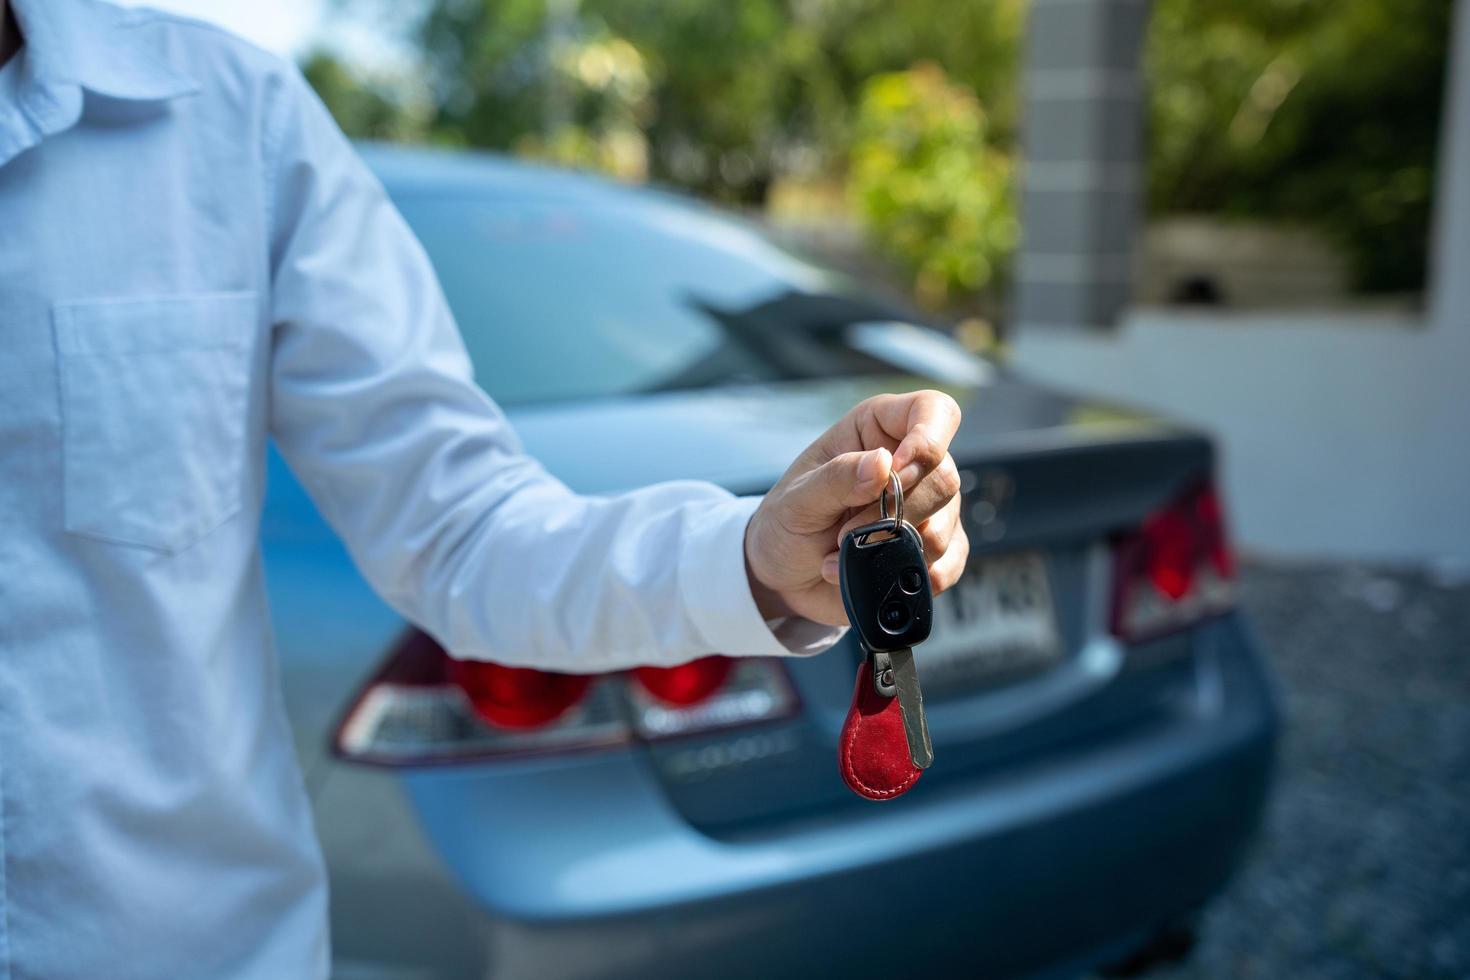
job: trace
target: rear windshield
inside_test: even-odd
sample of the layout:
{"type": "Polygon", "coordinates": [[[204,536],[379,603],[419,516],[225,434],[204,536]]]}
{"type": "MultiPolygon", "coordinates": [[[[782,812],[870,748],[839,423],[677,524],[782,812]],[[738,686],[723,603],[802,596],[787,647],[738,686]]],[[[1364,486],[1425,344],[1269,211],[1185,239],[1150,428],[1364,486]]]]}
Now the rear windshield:
{"type": "Polygon", "coordinates": [[[738,222],[653,197],[628,203],[508,202],[461,196],[400,197],[396,203],[430,255],[471,354],[479,383],[504,404],[572,400],[680,388],[893,371],[893,365],[849,344],[843,329],[851,324],[904,318],[904,312],[857,293],[842,278],[797,259],[738,222]]]}

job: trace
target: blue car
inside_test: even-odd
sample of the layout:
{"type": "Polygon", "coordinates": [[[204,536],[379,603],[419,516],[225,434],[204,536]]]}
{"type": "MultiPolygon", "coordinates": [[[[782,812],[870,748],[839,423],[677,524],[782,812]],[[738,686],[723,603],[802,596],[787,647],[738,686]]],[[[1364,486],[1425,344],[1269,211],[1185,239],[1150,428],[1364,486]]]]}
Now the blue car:
{"type": "Polygon", "coordinates": [[[860,653],[849,640],[819,658],[778,660],[708,658],[682,667],[581,677],[456,662],[373,595],[289,471],[273,456],[262,533],[287,705],[330,872],[335,975],[342,978],[886,976],[1070,976],[1133,957],[1136,965],[1221,889],[1253,836],[1268,792],[1278,721],[1253,634],[1232,602],[1233,560],[1212,478],[1213,448],[1205,435],[1152,416],[1051,391],[970,354],[898,301],[781,250],[747,225],[677,196],[474,154],[368,147],[363,152],[433,260],[485,388],[506,408],[529,450],[575,490],[598,495],[674,478],[708,479],[740,493],[762,492],[818,433],[867,394],[929,386],[952,392],[966,413],[955,444],[973,553],[961,583],[938,599],[933,637],[916,650],[937,761],[906,797],[881,804],[857,799],[838,778],[835,749],[860,653]]]}

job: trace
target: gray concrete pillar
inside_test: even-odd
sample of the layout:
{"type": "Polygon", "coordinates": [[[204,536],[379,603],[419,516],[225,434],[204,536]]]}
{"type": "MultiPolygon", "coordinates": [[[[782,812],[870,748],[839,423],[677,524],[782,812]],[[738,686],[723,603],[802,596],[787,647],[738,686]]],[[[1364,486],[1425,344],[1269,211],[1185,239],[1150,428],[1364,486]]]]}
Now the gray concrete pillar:
{"type": "Polygon", "coordinates": [[[1033,0],[1029,13],[1025,77],[1024,166],[1022,186],[1022,243],[1016,269],[1013,322],[1020,328],[1031,326],[1109,327],[1131,298],[1135,242],[1140,231],[1145,158],[1143,136],[1145,104],[1140,52],[1149,12],[1148,0],[1033,0]]]}
{"type": "Polygon", "coordinates": [[[1470,356],[1470,236],[1470,0],[1459,0],[1455,12],[1439,150],[1438,181],[1435,197],[1435,226],[1430,258],[1430,313],[1434,329],[1445,332],[1450,342],[1470,356]]]}

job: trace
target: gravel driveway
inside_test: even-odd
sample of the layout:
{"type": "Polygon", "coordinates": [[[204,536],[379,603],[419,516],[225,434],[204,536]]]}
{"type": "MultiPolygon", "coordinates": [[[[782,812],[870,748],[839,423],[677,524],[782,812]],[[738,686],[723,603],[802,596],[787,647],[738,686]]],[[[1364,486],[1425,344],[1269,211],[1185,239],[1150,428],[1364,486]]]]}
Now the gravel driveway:
{"type": "Polygon", "coordinates": [[[1278,674],[1287,724],[1277,788],[1262,840],[1251,861],[1206,916],[1201,943],[1187,965],[1152,974],[1170,980],[1205,978],[1470,978],[1470,583],[1442,577],[1339,565],[1297,566],[1254,564],[1243,577],[1243,599],[1278,674]]]}

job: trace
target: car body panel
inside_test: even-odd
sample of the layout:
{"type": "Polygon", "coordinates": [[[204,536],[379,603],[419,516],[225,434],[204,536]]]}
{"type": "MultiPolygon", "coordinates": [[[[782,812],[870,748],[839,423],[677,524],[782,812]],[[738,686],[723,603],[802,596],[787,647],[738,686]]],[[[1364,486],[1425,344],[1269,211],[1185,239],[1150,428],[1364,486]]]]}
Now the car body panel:
{"type": "Polygon", "coordinates": [[[875,936],[906,935],[926,951],[923,961],[934,975],[1023,975],[1063,961],[1078,969],[1104,958],[1116,940],[1199,906],[1223,883],[1253,835],[1270,781],[1276,725],[1274,700],[1237,617],[1228,617],[1203,630],[1192,689],[1169,717],[1043,767],[1027,766],[911,799],[898,811],[887,808],[722,840],[691,830],[659,796],[654,778],[633,752],[619,754],[606,769],[589,759],[525,761],[503,770],[427,770],[400,782],[392,773],[338,765],[323,790],[323,800],[339,814],[371,806],[375,834],[354,837],[346,820],[322,829],[333,877],[335,932],[358,935],[362,918],[386,920],[393,935],[422,908],[434,909],[427,950],[381,950],[412,963],[447,959],[460,965],[454,976],[648,976],[650,964],[679,964],[679,975],[719,976],[844,971],[869,977],[900,969],[904,955],[875,936]]]}
{"type": "MultiPolygon", "coordinates": [[[[1051,765],[1018,767],[959,784],[917,784],[902,808],[863,807],[826,819],[749,830],[737,837],[718,838],[696,831],[667,801],[641,752],[634,750],[508,764],[421,769],[406,773],[403,781],[429,836],[468,890],[487,907],[524,921],[573,919],[649,911],[835,874],[866,863],[883,866],[1040,822],[1158,781],[1168,782],[1201,761],[1229,755],[1261,737],[1261,718],[1243,709],[1237,718],[1220,716],[1224,701],[1197,683],[1191,697],[1173,705],[1173,713],[1130,738],[1103,739],[1094,750],[1075,750],[1051,765]],[[561,842],[556,849],[526,848],[523,842],[541,836],[561,842]],[[511,791],[517,795],[516,807],[503,805],[511,791]]],[[[1218,624],[1215,632],[1229,632],[1231,624],[1218,624]]]]}

